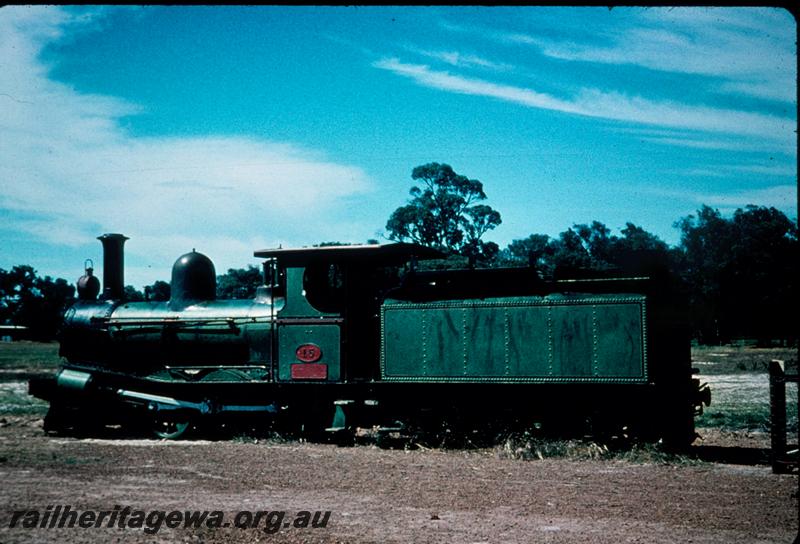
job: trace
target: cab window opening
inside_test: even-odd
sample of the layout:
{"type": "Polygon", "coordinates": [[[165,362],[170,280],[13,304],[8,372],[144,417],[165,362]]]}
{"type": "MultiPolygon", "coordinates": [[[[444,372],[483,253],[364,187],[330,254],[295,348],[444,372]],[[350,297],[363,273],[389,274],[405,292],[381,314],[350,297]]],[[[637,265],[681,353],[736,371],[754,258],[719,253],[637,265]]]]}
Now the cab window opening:
{"type": "Polygon", "coordinates": [[[329,263],[311,264],[305,270],[303,277],[303,288],[307,301],[317,310],[328,313],[340,313],[344,310],[345,296],[345,287],[344,270],[340,265],[329,263]]]}

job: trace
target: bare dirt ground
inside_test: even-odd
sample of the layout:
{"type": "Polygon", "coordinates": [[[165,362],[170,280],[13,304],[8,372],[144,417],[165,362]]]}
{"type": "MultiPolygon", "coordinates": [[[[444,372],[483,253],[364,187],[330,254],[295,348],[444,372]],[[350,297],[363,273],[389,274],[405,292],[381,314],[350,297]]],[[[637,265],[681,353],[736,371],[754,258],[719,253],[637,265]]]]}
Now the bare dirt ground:
{"type": "Polygon", "coordinates": [[[375,542],[530,543],[598,542],[729,543],[793,542],[798,532],[798,476],[776,475],[756,457],[743,462],[719,457],[719,451],[749,451],[763,454],[769,443],[767,434],[704,429],[699,461],[667,463],[565,458],[525,460],[506,458],[500,448],[477,450],[386,450],[370,446],[338,447],[334,445],[268,441],[165,441],[134,439],[83,439],[45,435],[37,415],[12,415],[0,417],[0,542],[272,542],[371,543],[375,542]],[[222,510],[229,523],[238,511],[283,510],[291,520],[298,511],[332,511],[326,528],[283,527],[273,535],[260,528],[174,529],[163,527],[154,535],[135,528],[46,529],[8,528],[13,510],[41,510],[60,503],[76,510],[111,510],[116,504],[142,510],[222,510]]]}
{"type": "MultiPolygon", "coordinates": [[[[26,379],[43,372],[53,372],[58,363],[56,344],[9,343],[0,348],[0,543],[80,542],[187,543],[223,542],[362,543],[384,542],[521,543],[687,543],[791,543],[798,534],[798,475],[773,475],[769,466],[768,393],[765,368],[769,359],[796,357],[796,350],[701,347],[693,350],[694,363],[712,387],[712,405],[698,421],[702,437],[685,456],[664,456],[649,450],[609,457],[592,446],[547,452],[540,460],[538,446],[517,451],[525,440],[480,450],[417,449],[412,451],[247,439],[223,441],[193,440],[172,442],[129,438],[77,438],[46,435],[41,426],[46,404],[27,395],[26,379]],[[40,510],[65,504],[80,512],[111,510],[116,506],[146,511],[222,510],[229,527],[167,528],[148,534],[141,528],[25,528],[20,520],[9,528],[14,511],[40,510]],[[252,529],[237,529],[231,523],[240,511],[285,511],[288,522],[300,511],[331,511],[326,528],[279,527],[277,534],[265,532],[266,522],[252,529]]],[[[791,442],[797,443],[797,388],[787,390],[791,442]]]]}

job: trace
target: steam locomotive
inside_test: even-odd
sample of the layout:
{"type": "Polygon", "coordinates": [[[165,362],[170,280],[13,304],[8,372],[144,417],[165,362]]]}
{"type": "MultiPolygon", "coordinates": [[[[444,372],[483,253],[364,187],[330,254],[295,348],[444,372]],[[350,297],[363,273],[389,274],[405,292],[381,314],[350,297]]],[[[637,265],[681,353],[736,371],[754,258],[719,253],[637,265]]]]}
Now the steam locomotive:
{"type": "Polygon", "coordinates": [[[145,423],[161,438],[177,438],[188,429],[224,417],[249,417],[321,433],[348,434],[360,429],[394,430],[441,425],[479,429],[514,423],[549,428],[631,433],[640,438],[685,446],[695,440],[694,415],[710,402],[710,391],[692,376],[689,339],[679,299],[664,277],[638,276],[543,281],[532,268],[437,270],[422,265],[444,254],[422,245],[402,243],[263,250],[254,252],[263,262],[263,283],[251,300],[216,300],[216,273],[210,258],[193,251],[179,257],[172,268],[170,301],[129,302],[124,299],[124,235],[106,234],[100,237],[104,249],[103,290],[90,268],[78,282],[78,299],[65,311],[60,336],[61,367],[54,378],[31,380],[30,393],[51,403],[44,427],[60,431],[87,421],[145,423]]]}

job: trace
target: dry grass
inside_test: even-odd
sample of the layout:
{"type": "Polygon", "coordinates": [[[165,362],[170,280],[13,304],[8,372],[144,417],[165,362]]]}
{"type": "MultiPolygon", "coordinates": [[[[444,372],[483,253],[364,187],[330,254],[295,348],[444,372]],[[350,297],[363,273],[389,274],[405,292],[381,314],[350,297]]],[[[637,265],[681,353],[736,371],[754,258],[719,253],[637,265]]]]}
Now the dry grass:
{"type": "Polygon", "coordinates": [[[44,343],[24,341],[16,342],[0,342],[0,371],[17,371],[40,372],[54,371],[59,365],[61,359],[58,354],[59,344],[55,342],[44,343]]]}
{"type": "Polygon", "coordinates": [[[747,346],[724,345],[726,346],[692,346],[692,365],[699,370],[701,376],[707,375],[745,373],[765,373],[768,369],[769,362],[774,359],[797,362],[797,348],[758,348],[747,346]]]}
{"type": "MultiPolygon", "coordinates": [[[[744,346],[701,346],[692,348],[692,364],[700,371],[699,378],[710,385],[712,394],[712,403],[696,421],[697,427],[714,428],[725,431],[770,432],[770,407],[768,366],[771,359],[785,360],[787,366],[797,368],[797,350],[786,348],[759,348],[744,346]]],[[[798,383],[786,383],[786,421],[789,441],[796,443],[798,438],[798,383]]]]}
{"type": "Polygon", "coordinates": [[[48,403],[28,395],[28,388],[27,379],[33,375],[54,372],[60,363],[57,343],[42,343],[23,341],[17,342],[0,342],[0,415],[31,415],[42,416],[47,412],[48,403]]]}
{"type": "Polygon", "coordinates": [[[530,460],[559,459],[584,460],[606,460],[623,461],[639,464],[652,464],[691,465],[701,463],[696,459],[687,455],[666,451],[660,444],[630,443],[607,444],[587,439],[572,439],[566,440],[536,437],[528,433],[510,435],[500,444],[494,450],[498,458],[530,460]]]}
{"type": "Polygon", "coordinates": [[[0,382],[0,418],[4,415],[29,415],[44,416],[48,408],[48,403],[29,395],[27,382],[21,381],[14,381],[12,382],[0,382]]]}

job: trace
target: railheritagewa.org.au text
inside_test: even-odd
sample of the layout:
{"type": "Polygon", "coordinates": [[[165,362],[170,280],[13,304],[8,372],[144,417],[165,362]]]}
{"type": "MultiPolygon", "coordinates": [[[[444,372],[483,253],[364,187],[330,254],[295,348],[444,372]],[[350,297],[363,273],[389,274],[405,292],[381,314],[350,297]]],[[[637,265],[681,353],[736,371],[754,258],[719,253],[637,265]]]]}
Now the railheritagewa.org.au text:
{"type": "Polygon", "coordinates": [[[154,534],[165,528],[170,529],[230,528],[243,529],[260,529],[266,533],[273,534],[282,530],[319,529],[327,527],[332,511],[300,511],[292,512],[280,510],[241,511],[228,514],[220,510],[144,510],[126,506],[115,505],[111,510],[77,510],[68,505],[47,506],[44,510],[12,510],[8,528],[45,529],[68,528],[86,529],[101,528],[138,529],[147,534],[154,534]]]}

